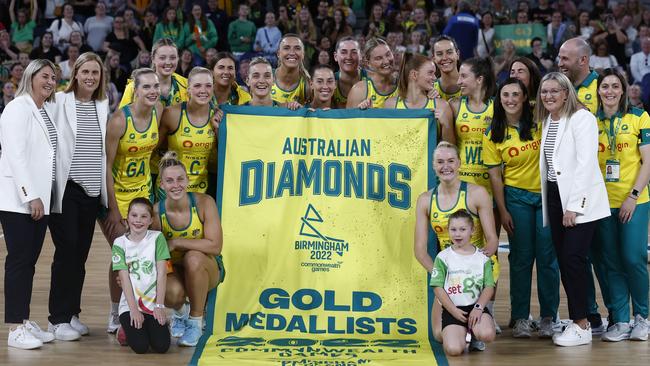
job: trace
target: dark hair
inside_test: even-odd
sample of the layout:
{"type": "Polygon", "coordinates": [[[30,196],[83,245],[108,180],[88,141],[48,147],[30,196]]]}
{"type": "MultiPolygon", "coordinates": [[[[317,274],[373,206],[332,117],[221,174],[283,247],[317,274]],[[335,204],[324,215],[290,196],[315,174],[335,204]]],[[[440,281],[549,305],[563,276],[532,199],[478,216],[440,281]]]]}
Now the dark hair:
{"type": "Polygon", "coordinates": [[[182,29],[183,26],[179,18],[177,13],[177,9],[168,6],[168,7],[165,8],[161,14],[161,23],[165,26],[169,25],[170,24],[167,18],[167,15],[170,10],[174,11],[175,15],[174,24],[177,28],[182,29]]]}
{"type": "Polygon", "coordinates": [[[446,35],[440,35],[434,40],[433,45],[435,48],[435,44],[442,41],[448,41],[452,43],[457,52],[459,52],[458,46],[454,38],[451,37],[446,35]]]}
{"type": "Polygon", "coordinates": [[[515,62],[519,62],[525,65],[528,70],[530,77],[527,93],[528,93],[528,98],[532,100],[536,99],[538,89],[540,84],[541,74],[536,64],[532,60],[527,57],[522,57],[518,56],[513,59],[510,64],[508,68],[509,74],[515,62]]]}
{"type": "Polygon", "coordinates": [[[469,66],[471,71],[477,78],[482,76],[484,80],[483,84],[483,88],[484,94],[483,101],[487,103],[490,98],[494,95],[496,86],[496,80],[493,69],[494,70],[492,61],[490,57],[483,58],[479,57],[475,57],[463,61],[461,65],[465,64],[469,66]]]}
{"type": "MultiPolygon", "coordinates": [[[[194,4],[193,3],[192,8],[195,6],[199,6],[199,8],[201,8],[201,15],[199,19],[200,24],[201,28],[204,32],[207,32],[208,27],[207,23],[207,19],[205,13],[201,7],[199,4],[194,4]]],[[[191,32],[192,32],[196,24],[196,19],[195,21],[194,16],[190,16],[188,20],[187,21],[190,31],[191,32]]]]}
{"type": "Polygon", "coordinates": [[[139,204],[140,205],[144,205],[151,216],[153,217],[154,213],[154,209],[152,204],[148,199],[141,197],[137,197],[130,201],[128,208],[128,212],[131,212],[132,207],[139,204]]]}
{"type": "Polygon", "coordinates": [[[464,209],[459,209],[451,214],[448,219],[449,224],[452,220],[463,219],[467,220],[470,224],[471,227],[474,227],[474,223],[473,218],[470,213],[469,213],[464,209]]]}
{"type": "Polygon", "coordinates": [[[536,37],[532,38],[530,42],[530,46],[531,48],[533,47],[533,43],[536,41],[538,41],[542,42],[542,39],[539,37],[536,37]]]}
{"type": "Polygon", "coordinates": [[[311,75],[313,76],[315,72],[322,69],[326,69],[334,73],[334,68],[333,70],[332,66],[325,64],[316,64],[311,70],[311,75]]]}
{"type": "MultiPolygon", "coordinates": [[[[618,112],[624,115],[628,110],[629,106],[627,88],[628,90],[628,84],[626,80],[622,74],[615,68],[607,68],[602,71],[597,79],[598,89],[605,77],[610,76],[616,76],[621,83],[623,93],[620,99],[619,103],[618,112]]],[[[602,107],[602,101],[599,93],[597,93],[598,105],[602,107]]]]}
{"type": "Polygon", "coordinates": [[[421,66],[427,62],[434,62],[430,60],[430,59],[423,55],[419,54],[406,53],[403,58],[402,63],[400,69],[398,80],[398,93],[401,98],[406,98],[408,89],[409,79],[409,73],[413,70],[418,70],[421,66]]]}
{"type": "Polygon", "coordinates": [[[522,81],[514,77],[509,77],[499,86],[493,107],[494,108],[493,117],[490,127],[491,135],[490,141],[497,143],[503,142],[505,138],[507,129],[507,119],[505,111],[503,107],[500,95],[503,88],[508,85],[517,84],[523,92],[524,97],[522,113],[519,123],[519,133],[521,141],[529,141],[533,139],[532,131],[533,125],[532,111],[530,105],[528,93],[524,84],[522,81]]]}

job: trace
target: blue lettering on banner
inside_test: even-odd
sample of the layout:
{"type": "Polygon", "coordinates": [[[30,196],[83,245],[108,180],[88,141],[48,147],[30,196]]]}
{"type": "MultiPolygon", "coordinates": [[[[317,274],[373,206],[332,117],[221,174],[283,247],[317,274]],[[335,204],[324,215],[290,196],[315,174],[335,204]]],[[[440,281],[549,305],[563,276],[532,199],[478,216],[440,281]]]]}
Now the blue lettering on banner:
{"type": "MultiPolygon", "coordinates": [[[[294,315],[268,314],[260,312],[250,314],[226,313],[225,330],[229,332],[239,330],[246,326],[260,330],[293,332],[313,334],[372,334],[376,333],[389,334],[396,328],[398,333],[405,335],[416,334],[416,320],[409,318],[371,317],[367,316],[357,317],[349,316],[343,319],[335,316],[315,315],[294,315]]],[[[270,310],[279,309],[285,310],[292,309],[304,311],[321,309],[327,312],[364,313],[371,313],[380,310],[383,303],[381,296],[374,292],[360,291],[353,291],[351,303],[347,304],[336,303],[336,291],[328,290],[321,292],[314,289],[299,289],[292,294],[281,288],[267,288],[261,292],[259,299],[260,306],[270,310]]]]}

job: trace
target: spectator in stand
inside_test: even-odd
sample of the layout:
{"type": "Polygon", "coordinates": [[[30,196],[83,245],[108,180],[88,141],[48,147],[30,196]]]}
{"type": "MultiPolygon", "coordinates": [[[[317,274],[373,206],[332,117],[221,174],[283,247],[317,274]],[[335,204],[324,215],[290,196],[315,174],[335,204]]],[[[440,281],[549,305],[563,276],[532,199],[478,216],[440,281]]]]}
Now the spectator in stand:
{"type": "Polygon", "coordinates": [[[494,15],[495,24],[502,25],[509,24],[511,17],[511,13],[512,9],[505,5],[502,0],[494,0],[490,1],[487,7],[487,11],[489,11],[494,15]]]}
{"type": "Polygon", "coordinates": [[[249,7],[245,4],[240,4],[238,11],[238,19],[237,19],[229,24],[228,33],[228,40],[233,54],[238,60],[244,53],[252,51],[252,45],[254,41],[256,33],[256,28],[254,24],[247,19],[249,12],[249,7]]]}
{"type": "Polygon", "coordinates": [[[583,10],[579,13],[576,24],[576,30],[580,37],[587,41],[590,39],[594,32],[594,28],[591,24],[589,12],[583,10]]]}
{"type": "Polygon", "coordinates": [[[507,79],[510,74],[510,69],[508,68],[512,63],[516,56],[516,48],[514,43],[512,39],[503,40],[503,53],[494,59],[494,72],[495,70],[497,84],[507,79]]]}
{"type": "Polygon", "coordinates": [[[562,13],[558,11],[554,11],[552,15],[551,22],[547,26],[547,49],[549,53],[554,57],[557,53],[562,43],[571,37],[567,24],[563,22],[563,18],[562,13]]]}
{"type": "Polygon", "coordinates": [[[645,7],[641,4],[639,0],[626,0],[626,14],[631,16],[633,19],[632,23],[636,28],[641,23],[643,14],[645,7]]]}
{"type": "Polygon", "coordinates": [[[352,27],[348,24],[344,15],[343,10],[337,8],[334,12],[334,23],[330,33],[328,37],[330,41],[335,43],[339,41],[341,38],[351,36],[353,33],[352,27]]]}
{"type": "Polygon", "coordinates": [[[0,98],[0,114],[3,112],[5,107],[8,103],[14,99],[15,95],[16,88],[12,82],[5,82],[2,89],[2,98],[0,98]]]}
{"type": "Polygon", "coordinates": [[[35,0],[31,0],[31,4],[32,10],[31,15],[28,19],[28,13],[26,8],[19,9],[14,13],[15,4],[16,0],[11,0],[9,7],[9,12],[11,20],[11,39],[14,45],[20,50],[28,53],[32,50],[32,46],[34,37],[34,30],[36,27],[36,21],[38,14],[38,2],[35,0]]]}
{"type": "Polygon", "coordinates": [[[625,45],[625,52],[626,60],[628,60],[634,52],[633,51],[633,44],[636,39],[638,35],[638,31],[635,27],[633,23],[633,17],[626,14],[621,21],[621,28],[627,37],[627,41],[625,45]]]}
{"type": "Polygon", "coordinates": [[[132,8],[128,8],[124,10],[123,14],[125,22],[126,27],[128,28],[129,32],[136,34],[140,32],[140,26],[139,21],[135,16],[135,12],[132,8]]]}
{"type": "Polygon", "coordinates": [[[99,1],[95,6],[95,16],[88,18],[84,25],[84,31],[87,36],[87,44],[96,52],[102,50],[104,40],[111,31],[114,17],[106,15],[106,5],[103,1],[99,1]]]}
{"type": "MultiPolygon", "coordinates": [[[[553,61],[547,53],[543,51],[542,44],[542,39],[538,37],[534,37],[531,42],[531,53],[525,56],[534,62],[539,70],[541,72],[542,76],[548,72],[553,68],[553,61]]],[[[537,91],[535,89],[535,92],[529,91],[529,95],[536,96],[537,91]]]]}
{"type": "Polygon", "coordinates": [[[643,25],[639,25],[637,38],[635,40],[632,45],[633,54],[641,51],[641,41],[645,38],[650,37],[650,27],[642,24],[643,25]]]}
{"type": "Polygon", "coordinates": [[[459,46],[461,60],[467,59],[473,56],[478,41],[479,21],[472,12],[469,3],[463,0],[458,3],[456,15],[452,16],[444,29],[443,34],[454,38],[459,46]]]}
{"type": "Polygon", "coordinates": [[[412,21],[410,25],[405,29],[409,32],[418,31],[424,34],[422,39],[428,39],[432,34],[431,28],[426,18],[426,12],[421,8],[417,8],[413,10],[412,21]]]}
{"type": "Polygon", "coordinates": [[[636,107],[639,108],[644,109],[643,101],[641,99],[641,86],[638,84],[632,84],[629,86],[628,93],[628,99],[630,106],[636,107]]]}
{"type": "Polygon", "coordinates": [[[317,28],[319,36],[331,33],[334,21],[333,17],[329,16],[329,5],[327,0],[321,0],[318,5],[316,18],[315,16],[314,21],[317,28]]]}
{"type": "Polygon", "coordinates": [[[106,38],[104,44],[104,52],[108,52],[110,50],[120,53],[120,64],[128,69],[131,62],[137,55],[140,50],[145,50],[144,45],[142,41],[137,34],[134,34],[130,31],[125,23],[124,16],[121,14],[117,14],[114,19],[113,30],[106,38]]]}
{"type": "Polygon", "coordinates": [[[529,14],[527,11],[523,10],[519,10],[517,13],[516,20],[516,24],[526,24],[530,23],[529,14]]]}
{"type": "Polygon", "coordinates": [[[63,6],[63,17],[53,21],[49,29],[53,33],[54,43],[61,52],[64,52],[69,43],[69,38],[72,31],[78,31],[83,32],[83,26],[78,22],[73,19],[74,15],[74,7],[69,3],[65,3],[63,6]]]}
{"type": "Polygon", "coordinates": [[[147,50],[151,49],[153,44],[153,40],[155,33],[155,29],[158,21],[158,17],[152,10],[148,9],[145,13],[139,35],[144,45],[147,50]]]}
{"type": "Polygon", "coordinates": [[[570,0],[556,0],[552,6],[555,10],[560,12],[569,19],[574,19],[577,15],[578,11],[576,6],[574,2],[570,0]]]}
{"type": "Polygon", "coordinates": [[[353,10],[342,0],[332,0],[332,6],[329,10],[329,15],[333,17],[334,15],[334,11],[339,9],[343,11],[344,16],[346,20],[346,23],[353,27],[356,25],[356,16],[353,10]]]}
{"type": "Polygon", "coordinates": [[[384,20],[383,13],[383,9],[380,4],[376,4],[372,6],[372,11],[368,19],[368,22],[364,28],[363,33],[367,39],[375,37],[385,37],[388,31],[387,23],[384,20]]]}
{"type": "Polygon", "coordinates": [[[11,65],[9,70],[10,72],[9,81],[13,83],[16,89],[17,89],[21,79],[23,75],[24,69],[22,65],[17,62],[11,65]]]}
{"type": "Polygon", "coordinates": [[[107,55],[106,60],[104,64],[106,68],[106,72],[109,81],[115,85],[118,91],[124,91],[129,77],[128,71],[125,67],[120,64],[120,57],[119,52],[109,51],[107,55]]]}
{"type": "Polygon", "coordinates": [[[76,61],[80,54],[80,51],[77,45],[70,45],[66,51],[67,59],[58,64],[61,71],[61,78],[66,81],[69,81],[76,61]]]}
{"type": "Polygon", "coordinates": [[[611,68],[618,68],[619,65],[615,57],[610,54],[608,50],[607,40],[603,40],[594,44],[593,49],[594,47],[595,51],[590,57],[589,64],[590,68],[594,69],[596,72],[601,73],[604,69],[611,68]]]}
{"type": "Polygon", "coordinates": [[[24,68],[26,68],[31,61],[29,54],[28,54],[24,52],[20,52],[19,54],[18,61],[23,67],[24,68]]]}
{"type": "Polygon", "coordinates": [[[217,0],[207,0],[207,8],[205,8],[206,17],[213,22],[217,31],[219,38],[217,42],[217,49],[220,50],[230,49],[227,42],[228,22],[228,14],[224,10],[220,8],[217,0]]]}
{"type": "Polygon", "coordinates": [[[531,15],[532,22],[542,23],[545,27],[551,20],[553,9],[549,5],[549,0],[539,0],[538,7],[532,9],[530,13],[531,15]]]}
{"type": "Polygon", "coordinates": [[[265,20],[265,14],[264,7],[259,0],[247,0],[246,2],[250,9],[248,19],[255,24],[256,28],[264,26],[265,20]]]}
{"type": "Polygon", "coordinates": [[[273,66],[277,61],[277,56],[276,56],[280,41],[282,37],[282,33],[276,25],[275,13],[271,12],[267,12],[265,16],[265,26],[258,29],[255,39],[255,51],[263,53],[265,58],[269,60],[273,66]]]}
{"type": "Polygon", "coordinates": [[[520,12],[525,12],[528,19],[530,18],[530,5],[528,1],[519,1],[517,5],[517,7],[516,11],[511,14],[514,18],[515,23],[519,23],[517,19],[519,15],[520,12]]]}
{"type": "Polygon", "coordinates": [[[645,25],[649,27],[650,27],[650,9],[647,9],[643,11],[643,13],[640,25],[645,25]]]}
{"type": "MultiPolygon", "coordinates": [[[[280,6],[278,10],[278,27],[283,34],[288,33],[295,33],[295,24],[292,18],[289,17],[288,13],[288,8],[285,6],[280,6]]],[[[248,77],[246,72],[244,80],[248,77]]]]}
{"type": "Polygon", "coordinates": [[[168,38],[174,41],[175,44],[179,45],[183,45],[185,41],[184,27],[177,15],[176,9],[168,6],[163,12],[162,21],[156,25],[154,36],[152,42],[154,43],[163,38],[168,38]]]}
{"type": "Polygon", "coordinates": [[[296,22],[296,31],[304,45],[304,54],[305,64],[310,64],[313,58],[317,57],[316,53],[317,45],[317,32],[316,27],[307,8],[303,7],[299,12],[296,22]]]}
{"type": "Polygon", "coordinates": [[[440,35],[441,30],[444,29],[444,23],[443,23],[439,13],[438,12],[434,10],[435,11],[431,11],[428,18],[429,26],[431,30],[431,35],[432,37],[436,37],[440,35]]]}
{"type": "Polygon", "coordinates": [[[70,45],[74,45],[78,47],[79,49],[79,53],[81,54],[87,52],[92,52],[92,48],[85,43],[84,40],[82,33],[78,31],[73,31],[70,35],[70,45]]]}
{"type": "Polygon", "coordinates": [[[600,20],[603,14],[607,12],[607,0],[595,0],[593,6],[592,10],[590,14],[590,19],[595,20],[600,20]]]}
{"type": "Polygon", "coordinates": [[[206,65],[213,65],[216,61],[217,52],[216,48],[208,48],[205,53],[205,59],[206,65]]]}
{"type": "Polygon", "coordinates": [[[495,47],[494,42],[494,38],[495,30],[493,26],[493,16],[491,12],[487,11],[483,13],[480,22],[481,26],[479,30],[477,44],[476,53],[478,57],[486,57],[494,55],[495,47]]]}
{"type": "Polygon", "coordinates": [[[60,15],[61,7],[64,4],[64,0],[47,0],[44,2],[40,2],[45,4],[43,15],[43,26],[49,27],[54,20],[60,15]]]}
{"type": "Polygon", "coordinates": [[[29,55],[30,59],[47,59],[56,64],[57,64],[61,61],[62,55],[58,48],[53,46],[53,36],[50,31],[46,31],[41,38],[39,46],[33,49],[29,55]]]}
{"type": "Polygon", "coordinates": [[[139,52],[138,55],[134,61],[131,66],[132,71],[133,70],[141,68],[147,68],[151,66],[151,55],[149,51],[145,50],[139,52]]]}
{"type": "Polygon", "coordinates": [[[422,43],[422,37],[423,33],[419,31],[414,31],[410,33],[409,38],[409,42],[406,47],[406,51],[407,53],[416,54],[424,54],[424,47],[422,43]]]}
{"type": "Polygon", "coordinates": [[[180,75],[186,78],[188,77],[190,72],[194,66],[193,63],[193,56],[191,51],[187,49],[181,50],[178,65],[176,69],[176,74],[180,75]]]}
{"type": "Polygon", "coordinates": [[[628,40],[627,36],[615,19],[614,14],[607,14],[605,23],[606,29],[605,31],[594,36],[592,40],[594,44],[606,39],[611,54],[615,56],[619,64],[626,64],[625,50],[625,46],[628,40]]]}
{"type": "Polygon", "coordinates": [[[204,15],[200,5],[195,4],[192,8],[191,14],[184,26],[184,32],[187,36],[185,39],[185,47],[191,51],[194,60],[193,64],[197,66],[203,66],[205,61],[205,50],[208,48],[215,47],[217,43],[218,37],[214,24],[209,20],[204,15]]]}
{"type": "Polygon", "coordinates": [[[641,51],[632,55],[630,63],[630,68],[632,76],[634,82],[640,83],[645,75],[650,72],[650,65],[649,61],[650,55],[650,37],[646,37],[641,40],[641,51]]]}
{"type": "Polygon", "coordinates": [[[10,36],[6,29],[0,29],[0,64],[6,61],[14,60],[15,62],[18,58],[20,50],[11,44],[10,36]]]}

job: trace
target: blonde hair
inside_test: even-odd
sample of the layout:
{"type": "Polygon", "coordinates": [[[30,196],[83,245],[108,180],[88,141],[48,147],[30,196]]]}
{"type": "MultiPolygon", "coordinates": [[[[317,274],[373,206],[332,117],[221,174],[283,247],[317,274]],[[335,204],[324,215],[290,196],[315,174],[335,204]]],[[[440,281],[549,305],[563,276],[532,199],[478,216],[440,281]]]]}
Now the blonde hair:
{"type": "MultiPolygon", "coordinates": [[[[55,64],[50,61],[46,59],[37,59],[32,61],[31,61],[25,69],[22,77],[19,83],[15,96],[16,97],[26,94],[32,95],[33,91],[32,86],[32,82],[35,75],[41,70],[45,67],[50,67],[56,75],[57,69],[55,64]]],[[[56,90],[53,88],[52,92],[44,102],[55,102],[55,94],[56,90]]]]}
{"type": "Polygon", "coordinates": [[[252,60],[249,64],[249,72],[247,76],[247,78],[249,78],[253,66],[259,64],[263,64],[269,66],[272,70],[272,66],[271,64],[266,58],[260,57],[256,57],[252,59],[252,60]]]}
{"type": "Polygon", "coordinates": [[[134,83],[134,89],[136,89],[139,87],[140,83],[139,79],[141,75],[152,74],[157,75],[153,69],[149,68],[140,68],[133,71],[131,77],[133,79],[134,83]]]}
{"type": "Polygon", "coordinates": [[[567,91],[567,98],[564,102],[564,104],[560,112],[561,117],[571,117],[575,112],[581,108],[581,104],[578,100],[577,95],[572,83],[567,76],[559,72],[552,72],[545,75],[540,82],[539,90],[537,94],[534,115],[534,120],[539,123],[543,123],[550,114],[546,108],[545,108],[541,99],[541,88],[546,81],[554,80],[559,84],[562,89],[567,91]]]}
{"type": "Polygon", "coordinates": [[[153,44],[151,52],[151,67],[155,72],[155,66],[154,59],[157,52],[159,48],[166,46],[168,46],[172,47],[176,50],[177,56],[178,58],[178,48],[177,46],[172,39],[168,38],[161,38],[153,44]]]}
{"type": "Polygon", "coordinates": [[[460,159],[460,155],[459,150],[457,146],[446,141],[442,141],[440,142],[439,142],[434,151],[433,156],[435,157],[436,152],[441,149],[449,149],[453,150],[457,158],[460,159]]]}
{"type": "Polygon", "coordinates": [[[94,61],[97,62],[100,68],[100,76],[99,85],[93,93],[92,98],[94,100],[104,100],[107,98],[106,91],[106,75],[104,65],[100,57],[96,54],[92,52],[85,52],[79,56],[74,65],[71,74],[70,81],[64,91],[66,93],[73,92],[77,93],[78,84],[76,81],[77,73],[83,64],[94,61]]]}
{"type": "MultiPolygon", "coordinates": [[[[297,35],[292,33],[288,33],[283,36],[280,42],[280,46],[287,38],[294,38],[298,40],[303,51],[303,56],[301,61],[299,64],[299,72],[306,82],[310,82],[310,75],[305,66],[304,65],[305,47],[303,42],[301,38],[297,35]]],[[[278,68],[282,66],[282,61],[280,57],[278,57],[278,68]]],[[[278,48],[279,53],[280,48],[278,48]]],[[[252,67],[252,61],[251,64],[252,67]]]]}
{"type": "Polygon", "coordinates": [[[210,77],[214,77],[213,76],[212,72],[208,69],[200,66],[197,66],[193,68],[192,69],[188,75],[187,79],[188,81],[188,86],[189,84],[189,80],[190,80],[195,76],[199,74],[206,74],[210,76],[210,77]]]}
{"type": "Polygon", "coordinates": [[[170,151],[165,152],[161,159],[159,163],[159,172],[161,176],[162,176],[165,169],[172,167],[178,166],[182,167],[184,172],[186,172],[186,168],[179,158],[177,153],[172,150],[168,150],[170,151]]]}

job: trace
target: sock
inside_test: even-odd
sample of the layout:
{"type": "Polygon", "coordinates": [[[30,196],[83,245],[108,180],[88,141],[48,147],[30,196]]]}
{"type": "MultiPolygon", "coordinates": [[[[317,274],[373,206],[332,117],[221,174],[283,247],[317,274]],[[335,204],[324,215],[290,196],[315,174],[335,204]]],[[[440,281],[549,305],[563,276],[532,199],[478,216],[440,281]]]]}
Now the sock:
{"type": "Polygon", "coordinates": [[[119,303],[117,303],[111,302],[111,313],[118,313],[118,311],[119,303]]]}
{"type": "Polygon", "coordinates": [[[185,318],[189,315],[188,314],[189,307],[187,303],[185,303],[178,309],[173,309],[173,316],[177,318],[185,318]]]}
{"type": "Polygon", "coordinates": [[[202,321],[203,317],[201,316],[197,317],[191,316],[189,316],[189,321],[194,322],[200,326],[198,327],[202,326],[202,321]]]}

